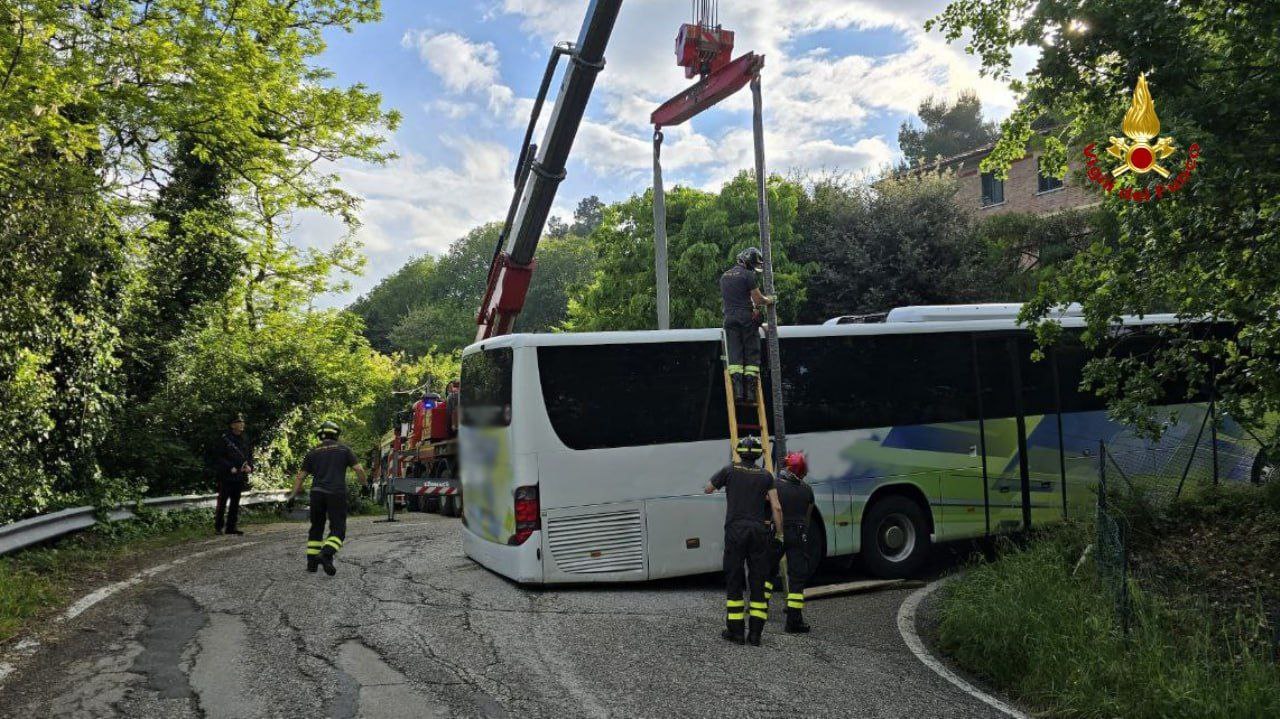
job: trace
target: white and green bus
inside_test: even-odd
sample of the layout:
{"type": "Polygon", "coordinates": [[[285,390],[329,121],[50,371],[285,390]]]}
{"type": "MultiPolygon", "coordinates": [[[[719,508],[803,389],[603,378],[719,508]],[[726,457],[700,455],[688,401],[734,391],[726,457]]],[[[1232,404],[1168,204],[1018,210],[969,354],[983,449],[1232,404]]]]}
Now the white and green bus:
{"type": "MultiPolygon", "coordinates": [[[[1030,360],[1034,338],[1016,323],[1017,305],[897,308],[881,322],[782,327],[780,333],[788,449],[807,453],[817,504],[810,544],[814,559],[860,554],[868,571],[886,577],[908,576],[922,565],[935,543],[1017,530],[1091,510],[1100,439],[1111,448],[1158,449],[1107,418],[1102,401],[1078,388],[1089,354],[1078,342],[1082,319],[1064,315],[1064,341],[1039,362],[1030,360]]],[[[461,443],[466,553],[477,562],[522,584],[644,580],[717,571],[722,567],[724,497],[700,492],[706,481],[729,457],[719,329],[503,336],[472,345],[464,352],[461,443]]],[[[1162,436],[1159,445],[1192,444],[1208,406],[1171,387],[1177,419],[1162,436]]],[[[1172,315],[1127,319],[1119,329],[1115,352],[1144,352],[1160,339],[1152,326],[1174,322],[1172,315]]],[[[1224,477],[1248,479],[1250,465],[1224,467],[1224,477]]]]}

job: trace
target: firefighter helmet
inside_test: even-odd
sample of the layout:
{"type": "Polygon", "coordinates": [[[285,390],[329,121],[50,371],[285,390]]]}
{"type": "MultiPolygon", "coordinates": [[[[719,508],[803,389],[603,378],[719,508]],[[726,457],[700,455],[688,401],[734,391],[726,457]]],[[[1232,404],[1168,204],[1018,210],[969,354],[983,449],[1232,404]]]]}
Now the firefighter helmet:
{"type": "Polygon", "coordinates": [[[784,463],[786,469],[800,479],[804,479],[808,474],[807,460],[806,456],[800,452],[792,452],[787,454],[784,463]]]}
{"type": "Polygon", "coordinates": [[[755,271],[763,271],[763,255],[760,249],[755,247],[750,247],[738,254],[737,259],[738,264],[755,271]]]}
{"type": "Polygon", "coordinates": [[[752,436],[747,436],[740,439],[737,446],[737,454],[743,459],[747,461],[753,461],[759,458],[762,454],[761,444],[759,440],[752,436]]]}
{"type": "Polygon", "coordinates": [[[316,435],[321,439],[337,439],[341,431],[339,425],[331,421],[325,421],[319,428],[316,435]]]}

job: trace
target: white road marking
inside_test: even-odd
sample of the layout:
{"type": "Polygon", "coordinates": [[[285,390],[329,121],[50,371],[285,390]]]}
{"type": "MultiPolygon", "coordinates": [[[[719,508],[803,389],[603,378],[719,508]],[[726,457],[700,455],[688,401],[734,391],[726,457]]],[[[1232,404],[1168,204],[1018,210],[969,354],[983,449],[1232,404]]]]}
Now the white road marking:
{"type": "Polygon", "coordinates": [[[1015,719],[1031,719],[1028,715],[984,692],[951,671],[940,661],[927,651],[916,630],[916,612],[922,600],[949,580],[943,579],[932,583],[912,593],[901,605],[897,617],[897,623],[900,634],[910,650],[925,666],[970,696],[1015,719]]]}
{"type": "MultiPolygon", "coordinates": [[[[65,622],[73,619],[103,600],[127,588],[140,583],[146,579],[192,560],[237,548],[246,548],[259,542],[240,542],[190,554],[163,564],[143,570],[129,578],[100,588],[76,601],[53,621],[58,622],[65,622]]],[[[36,639],[26,638],[13,647],[6,658],[17,660],[31,656],[39,649],[40,645],[36,639]]],[[[16,671],[16,664],[10,661],[0,662],[0,687],[5,679],[16,671]]]]}
{"type": "Polygon", "coordinates": [[[205,551],[193,553],[160,565],[143,570],[125,580],[105,586],[85,596],[73,604],[59,617],[59,621],[67,621],[75,618],[88,609],[105,599],[154,575],[158,574],[195,559],[236,548],[244,548],[258,543],[256,541],[226,545],[205,551]]]}

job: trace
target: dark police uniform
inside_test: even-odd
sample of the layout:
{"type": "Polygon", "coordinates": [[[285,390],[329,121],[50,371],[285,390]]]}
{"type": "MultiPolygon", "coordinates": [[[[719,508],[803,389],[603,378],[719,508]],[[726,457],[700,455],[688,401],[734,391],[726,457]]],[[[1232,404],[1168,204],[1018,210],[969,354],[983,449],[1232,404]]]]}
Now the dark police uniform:
{"type": "Polygon", "coordinates": [[[310,499],[310,518],[311,524],[308,536],[307,557],[317,557],[323,554],[330,558],[340,550],[344,542],[348,509],[346,475],[348,468],[359,466],[359,460],[350,448],[332,439],[327,439],[307,453],[302,463],[302,469],[313,477],[310,499]],[[329,536],[324,538],[326,518],[329,526],[329,536]]]}
{"type": "Polygon", "coordinates": [[[753,314],[752,290],[756,288],[756,272],[741,265],[736,265],[723,274],[720,280],[728,357],[728,370],[730,374],[755,377],[760,374],[761,351],[759,333],[753,314]]]}
{"type": "Polygon", "coordinates": [[[730,632],[741,636],[746,615],[750,615],[753,634],[757,634],[767,618],[768,605],[764,593],[764,583],[770,567],[772,539],[767,524],[771,517],[771,507],[767,493],[775,487],[772,475],[766,469],[732,463],[718,471],[709,482],[717,489],[726,488],[727,500],[724,551],[724,569],[727,595],[726,608],[727,625],[730,632]],[[744,611],[743,590],[749,586],[750,612],[744,611]]]}
{"type": "MultiPolygon", "coordinates": [[[[805,549],[807,545],[807,532],[811,507],[814,503],[814,494],[811,486],[791,472],[784,469],[780,471],[775,483],[783,513],[783,526],[785,554],[787,561],[787,607],[789,615],[804,608],[804,584],[809,574],[808,557],[805,549]]],[[[765,588],[770,595],[775,585],[781,586],[780,566],[783,553],[775,554],[769,581],[765,588]]]]}
{"type": "Polygon", "coordinates": [[[241,497],[248,479],[248,474],[240,471],[241,467],[247,463],[252,467],[252,452],[244,434],[237,435],[228,430],[222,436],[214,453],[215,460],[214,465],[217,482],[217,498],[215,512],[215,530],[221,533],[224,529],[229,533],[237,532],[241,497]]]}

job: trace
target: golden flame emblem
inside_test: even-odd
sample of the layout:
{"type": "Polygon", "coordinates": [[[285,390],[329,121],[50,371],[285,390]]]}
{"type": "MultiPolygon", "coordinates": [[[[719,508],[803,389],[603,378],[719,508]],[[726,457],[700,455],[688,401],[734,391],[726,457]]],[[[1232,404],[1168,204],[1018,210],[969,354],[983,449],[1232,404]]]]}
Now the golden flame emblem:
{"type": "Polygon", "coordinates": [[[1150,141],[1159,135],[1160,123],[1155,111],[1155,104],[1147,85],[1144,74],[1140,76],[1135,87],[1131,104],[1123,119],[1122,130],[1132,142],[1111,136],[1107,152],[1124,163],[1112,170],[1112,175],[1117,177],[1129,171],[1139,174],[1155,171],[1162,177],[1169,178],[1170,172],[1158,163],[1175,151],[1172,138],[1165,136],[1152,145],[1150,141]]]}

